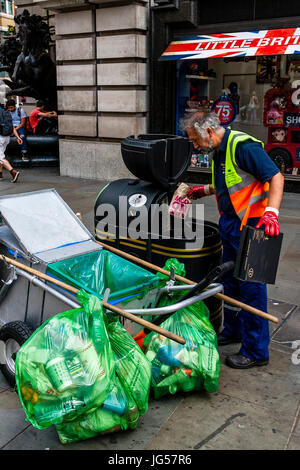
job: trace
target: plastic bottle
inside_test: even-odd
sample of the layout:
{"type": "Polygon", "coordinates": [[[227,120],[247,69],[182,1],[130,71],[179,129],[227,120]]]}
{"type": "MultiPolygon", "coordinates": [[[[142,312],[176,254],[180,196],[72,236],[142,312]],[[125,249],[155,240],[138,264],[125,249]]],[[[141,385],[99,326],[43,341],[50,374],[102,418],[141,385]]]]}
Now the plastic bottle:
{"type": "Polygon", "coordinates": [[[76,411],[85,406],[85,402],[74,397],[71,396],[63,401],[56,398],[51,400],[43,401],[39,401],[34,407],[34,413],[37,423],[42,426],[53,424],[62,420],[66,415],[75,414],[76,411]]]}
{"type": "Polygon", "coordinates": [[[130,429],[134,429],[137,427],[139,420],[139,414],[137,406],[133,403],[131,404],[130,404],[127,415],[127,419],[128,425],[130,429]]]}
{"type": "Polygon", "coordinates": [[[175,394],[178,390],[178,388],[176,384],[171,384],[169,387],[169,393],[171,394],[175,394]]]}
{"type": "Polygon", "coordinates": [[[72,378],[70,374],[64,357],[62,356],[57,356],[52,358],[47,362],[45,366],[45,370],[51,383],[56,390],[62,393],[69,388],[73,386],[72,378]]]}
{"type": "Polygon", "coordinates": [[[86,374],[81,361],[78,355],[76,354],[75,354],[67,356],[65,361],[72,381],[73,385],[78,385],[85,384],[86,382],[86,374]]]}
{"type": "Polygon", "coordinates": [[[180,360],[176,359],[174,356],[181,351],[181,346],[179,345],[177,346],[169,345],[167,346],[163,346],[158,350],[157,357],[161,363],[168,365],[169,366],[178,367],[182,366],[180,360]]]}
{"type": "Polygon", "coordinates": [[[92,325],[91,336],[97,353],[99,353],[103,350],[104,340],[106,336],[106,333],[104,327],[104,323],[102,315],[94,313],[92,317],[92,325]]]}
{"type": "Polygon", "coordinates": [[[169,376],[172,372],[172,367],[164,364],[162,364],[160,370],[161,375],[165,376],[169,376]]]}
{"type": "Polygon", "coordinates": [[[126,401],[125,397],[121,395],[121,394],[114,390],[112,390],[112,391],[108,396],[103,404],[103,409],[119,415],[123,415],[126,409],[126,401]]]}
{"type": "Polygon", "coordinates": [[[100,373],[101,369],[100,364],[100,360],[96,350],[92,342],[90,342],[85,344],[85,347],[77,351],[77,353],[82,364],[84,370],[86,374],[86,385],[91,385],[96,381],[97,377],[100,373]]]}

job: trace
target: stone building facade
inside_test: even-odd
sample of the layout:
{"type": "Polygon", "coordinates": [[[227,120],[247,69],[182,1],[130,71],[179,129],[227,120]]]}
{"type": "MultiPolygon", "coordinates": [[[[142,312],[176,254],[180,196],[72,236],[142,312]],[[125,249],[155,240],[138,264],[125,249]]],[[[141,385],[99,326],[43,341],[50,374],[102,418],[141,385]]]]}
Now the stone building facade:
{"type": "Polygon", "coordinates": [[[60,146],[60,171],[62,175],[77,177],[110,180],[132,176],[126,168],[121,158],[120,141],[125,137],[147,132],[148,110],[148,32],[149,4],[148,0],[129,1],[109,0],[78,1],[66,0],[57,1],[51,0],[16,0],[18,15],[25,7],[32,13],[40,14],[51,24],[55,24],[55,30],[60,146]]]}
{"type": "Polygon", "coordinates": [[[0,35],[2,39],[3,33],[7,32],[9,27],[13,27],[15,23],[14,22],[14,12],[15,8],[14,1],[8,0],[2,0],[0,3],[0,35]]]}

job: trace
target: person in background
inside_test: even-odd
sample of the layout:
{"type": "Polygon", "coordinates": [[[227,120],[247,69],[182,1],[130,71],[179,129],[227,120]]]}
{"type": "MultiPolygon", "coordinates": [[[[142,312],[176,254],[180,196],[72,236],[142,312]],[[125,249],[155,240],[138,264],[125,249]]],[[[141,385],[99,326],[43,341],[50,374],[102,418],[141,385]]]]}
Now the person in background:
{"type": "MultiPolygon", "coordinates": [[[[283,193],[284,178],[275,164],[264,150],[262,142],[247,134],[222,127],[216,113],[208,113],[198,112],[184,118],[181,123],[194,147],[207,153],[212,152],[212,184],[190,188],[187,196],[191,199],[196,199],[215,194],[220,214],[219,229],[223,247],[223,262],[236,260],[241,234],[241,229],[244,224],[258,228],[263,226],[266,236],[279,236],[279,227],[278,216],[283,193]]],[[[237,342],[242,343],[239,353],[226,356],[226,365],[233,368],[240,369],[266,365],[269,360],[269,326],[267,320],[225,303],[224,308],[224,329],[218,336],[218,342],[219,346],[237,342]]],[[[222,279],[225,295],[234,298],[260,310],[267,311],[267,291],[266,284],[255,282],[241,281],[234,278],[232,273],[227,273],[222,279]]]]}
{"type": "Polygon", "coordinates": [[[9,171],[12,177],[11,182],[13,183],[17,182],[20,172],[14,169],[5,157],[5,151],[8,144],[10,140],[10,135],[15,135],[17,139],[18,144],[21,145],[23,143],[12,123],[12,118],[10,112],[1,106],[0,109],[0,182],[3,178],[2,171],[3,166],[7,171],[9,171]]]}
{"type": "Polygon", "coordinates": [[[38,100],[36,104],[36,108],[32,111],[29,117],[29,122],[34,134],[39,135],[50,134],[57,125],[57,115],[56,111],[45,111],[45,104],[42,100],[38,100]]]}
{"type": "Polygon", "coordinates": [[[26,162],[30,161],[30,160],[27,154],[28,146],[27,148],[26,129],[26,114],[23,108],[16,105],[15,100],[11,99],[6,102],[6,109],[11,113],[12,121],[14,128],[17,132],[19,136],[22,140],[21,150],[21,154],[22,160],[26,162]]]}

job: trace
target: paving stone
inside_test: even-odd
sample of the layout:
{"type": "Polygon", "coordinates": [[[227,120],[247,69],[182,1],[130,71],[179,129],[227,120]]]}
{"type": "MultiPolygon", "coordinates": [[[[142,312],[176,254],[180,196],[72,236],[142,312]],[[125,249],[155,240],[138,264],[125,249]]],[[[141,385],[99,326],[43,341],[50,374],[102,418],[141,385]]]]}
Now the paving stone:
{"type": "Polygon", "coordinates": [[[268,302],[268,312],[278,318],[279,322],[276,324],[272,322],[269,322],[270,336],[271,336],[271,338],[275,331],[280,329],[283,321],[289,314],[295,306],[294,304],[284,302],[279,300],[271,299],[269,297],[268,302]]]}
{"type": "Polygon", "coordinates": [[[290,355],[283,354],[277,351],[270,350],[270,360],[268,366],[251,368],[252,369],[242,370],[233,369],[225,365],[225,357],[221,355],[221,371],[219,383],[219,392],[245,401],[253,404],[262,406],[283,413],[293,416],[297,407],[300,397],[300,366],[296,366],[292,363],[290,355]]]}
{"type": "Polygon", "coordinates": [[[0,392],[4,390],[10,389],[10,385],[9,384],[3,375],[1,371],[0,372],[0,392]]]}
{"type": "Polygon", "coordinates": [[[29,423],[25,421],[25,414],[22,407],[17,394],[11,390],[7,390],[0,393],[0,449],[2,448],[12,439],[20,432],[21,432],[29,426],[29,423]]]}
{"type": "Polygon", "coordinates": [[[219,450],[262,450],[266,449],[275,450],[284,449],[293,421],[293,417],[280,413],[274,409],[270,412],[270,408],[266,408],[218,393],[212,394],[196,393],[189,396],[180,404],[172,415],[165,423],[146,448],[148,449],[183,450],[193,449],[198,450],[208,449],[219,450]]]}
{"type": "Polygon", "coordinates": [[[294,433],[294,435],[300,438],[300,412],[298,416],[298,420],[294,433]]]}
{"type": "Polygon", "coordinates": [[[162,425],[174,411],[183,398],[175,396],[173,397],[167,397],[167,399],[158,401],[150,400],[148,412],[140,419],[140,425],[133,431],[115,433],[104,436],[100,436],[73,444],[63,445],[60,442],[54,426],[45,430],[39,430],[30,426],[3,448],[6,450],[42,450],[46,448],[53,450],[142,450],[155,435],[159,430],[162,425]]]}
{"type": "Polygon", "coordinates": [[[293,343],[300,340],[300,307],[298,307],[290,316],[284,324],[272,338],[272,340],[282,344],[288,347],[293,348],[293,343]]]}
{"type": "Polygon", "coordinates": [[[287,450],[300,450],[300,436],[292,436],[286,449],[287,450]]]}

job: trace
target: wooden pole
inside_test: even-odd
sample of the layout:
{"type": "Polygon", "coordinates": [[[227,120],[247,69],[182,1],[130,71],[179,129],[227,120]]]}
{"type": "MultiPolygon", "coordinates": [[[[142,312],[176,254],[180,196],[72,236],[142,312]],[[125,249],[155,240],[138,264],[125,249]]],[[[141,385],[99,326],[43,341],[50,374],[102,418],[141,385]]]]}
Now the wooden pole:
{"type": "MultiPolygon", "coordinates": [[[[180,344],[184,345],[187,341],[185,339],[150,322],[136,316],[118,307],[112,305],[102,300],[103,307],[107,309],[132,321],[139,324],[143,327],[162,335],[180,344]]],[[[80,290],[70,285],[58,280],[39,271],[32,268],[26,266],[12,259],[3,255],[0,257],[8,263],[44,280],[52,283],[75,294],[80,290]]]]}
{"type": "MultiPolygon", "coordinates": [[[[159,272],[168,276],[170,276],[170,272],[158,266],[129,254],[123,251],[110,246],[104,243],[97,241],[97,243],[107,250],[112,252],[133,262],[149,269],[159,272]]],[[[233,305],[244,310],[278,324],[278,318],[274,316],[241,302],[237,300],[220,293],[215,294],[216,299],[217,298],[233,305]]],[[[175,279],[179,281],[189,285],[193,285],[197,284],[197,283],[179,275],[175,275],[175,279]]]]}

